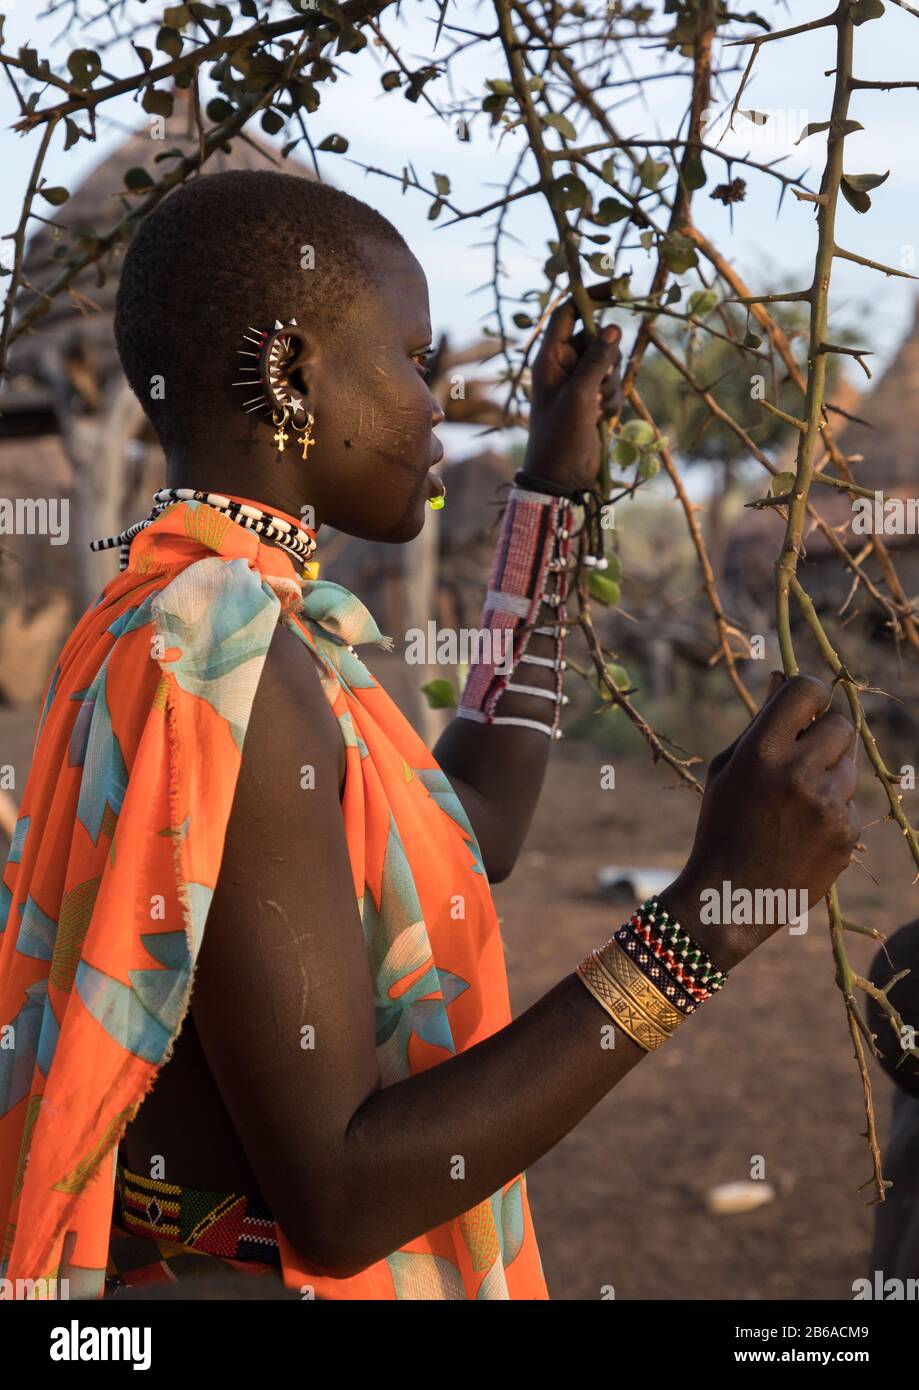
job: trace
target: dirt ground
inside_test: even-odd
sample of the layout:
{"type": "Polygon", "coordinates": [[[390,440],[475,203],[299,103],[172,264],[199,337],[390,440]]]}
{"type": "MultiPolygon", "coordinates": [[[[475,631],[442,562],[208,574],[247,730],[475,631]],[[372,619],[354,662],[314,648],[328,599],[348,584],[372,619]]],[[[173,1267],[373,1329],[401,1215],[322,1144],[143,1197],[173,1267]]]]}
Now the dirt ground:
{"type": "MultiPolygon", "coordinates": [[[[821,909],[811,913],[806,935],[778,934],[737,969],[726,988],[658,1053],[648,1057],[560,1144],[528,1171],[528,1187],[550,1293],[554,1299],[596,1299],[611,1284],[617,1299],[852,1299],[852,1281],[869,1271],[873,1191],[856,1192],[871,1173],[861,1087],[821,909]],[[776,1200],[749,1214],[709,1215],[704,1198],[712,1185],[749,1179],[752,1156],[761,1155],[776,1200]]],[[[564,744],[555,758],[527,847],[512,878],[494,889],[503,923],[514,1013],[521,1012],[610,934],[623,915],[597,896],[595,869],[605,862],[678,869],[691,844],[698,800],[668,771],[637,755],[615,760],[616,790],[601,790],[599,768],[609,758],[584,745],[564,744]]],[[[851,867],[843,881],[844,908],[850,918],[888,933],[919,912],[919,888],[911,887],[910,861],[897,831],[888,824],[866,829],[867,863],[884,888],[851,867]]],[[[892,1086],[876,1063],[870,1064],[882,1147],[888,1131],[892,1086]]],[[[864,973],[877,947],[863,937],[849,936],[849,959],[864,973]]],[[[865,773],[859,803],[864,825],[882,810],[865,773]]]]}
{"type": "MultiPolygon", "coordinates": [[[[597,1299],[612,1285],[617,1299],[851,1299],[851,1282],[867,1273],[872,1225],[871,1193],[856,1190],[870,1175],[861,1091],[821,910],[801,937],[782,932],[739,968],[722,994],[701,1010],[660,1053],[645,1059],[561,1144],[528,1171],[529,1192],[550,1292],[554,1299],[597,1299]],[[718,1216],[707,1213],[704,1196],[713,1185],[748,1178],[752,1156],[761,1155],[776,1199],[750,1214],[718,1216]]],[[[557,747],[529,843],[512,878],[495,889],[505,940],[514,1012],[518,1014],[571,970],[589,949],[605,940],[623,915],[597,894],[596,870],[606,862],[677,870],[690,847],[697,799],[641,754],[615,757],[616,791],[600,789],[600,766],[611,757],[573,741],[557,747]]],[[[919,912],[905,847],[888,824],[867,829],[868,863],[883,887],[877,889],[867,874],[849,869],[842,893],[848,916],[888,932],[919,912]]],[[[27,767],[36,715],[0,710],[0,762],[27,767]]],[[[882,1142],[888,1130],[891,1086],[876,1064],[871,1066],[882,1142]]],[[[859,801],[865,823],[881,810],[865,775],[859,801]]],[[[875,947],[852,936],[849,956],[864,971],[875,947]]]]}

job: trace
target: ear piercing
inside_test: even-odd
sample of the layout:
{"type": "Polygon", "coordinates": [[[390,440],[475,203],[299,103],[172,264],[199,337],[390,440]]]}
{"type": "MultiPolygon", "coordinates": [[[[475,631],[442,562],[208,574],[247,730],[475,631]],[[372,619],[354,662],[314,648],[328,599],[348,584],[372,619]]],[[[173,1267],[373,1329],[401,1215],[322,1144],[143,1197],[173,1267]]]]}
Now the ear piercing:
{"type": "Polygon", "coordinates": [[[438,477],[436,480],[439,483],[442,490],[440,494],[428,499],[431,510],[439,510],[445,508],[446,487],[442,479],[438,477]]]}
{"type": "MultiPolygon", "coordinates": [[[[249,387],[255,393],[243,403],[246,413],[262,413],[269,415],[277,428],[273,437],[281,453],[290,438],[284,427],[291,423],[296,440],[302,449],[302,457],[306,462],[309,447],[316,442],[312,429],[316,419],[283,376],[284,368],[292,353],[291,339],[282,335],[285,325],[276,319],[272,330],[261,330],[250,325],[242,338],[247,347],[238,349],[239,355],[253,362],[240,364],[240,373],[247,379],[234,382],[233,387],[249,387]],[[306,417],[299,426],[295,416],[306,417]],[[263,386],[267,375],[268,395],[263,386]]],[[[292,318],[287,327],[297,327],[296,319],[292,318]]]]}

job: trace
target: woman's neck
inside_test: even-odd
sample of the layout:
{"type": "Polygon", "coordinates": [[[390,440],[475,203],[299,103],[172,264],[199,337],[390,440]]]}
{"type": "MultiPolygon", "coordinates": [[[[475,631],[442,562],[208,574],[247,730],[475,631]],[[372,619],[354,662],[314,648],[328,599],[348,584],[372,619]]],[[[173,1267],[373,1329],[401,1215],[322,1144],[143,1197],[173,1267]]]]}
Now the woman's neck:
{"type": "Polygon", "coordinates": [[[245,498],[268,511],[280,511],[298,520],[299,524],[312,531],[318,531],[321,521],[317,515],[303,477],[292,464],[274,455],[267,458],[250,450],[240,467],[241,452],[210,446],[205,457],[196,450],[166,451],[166,486],[189,488],[245,498]],[[215,463],[215,456],[224,459],[226,463],[215,463]]]}

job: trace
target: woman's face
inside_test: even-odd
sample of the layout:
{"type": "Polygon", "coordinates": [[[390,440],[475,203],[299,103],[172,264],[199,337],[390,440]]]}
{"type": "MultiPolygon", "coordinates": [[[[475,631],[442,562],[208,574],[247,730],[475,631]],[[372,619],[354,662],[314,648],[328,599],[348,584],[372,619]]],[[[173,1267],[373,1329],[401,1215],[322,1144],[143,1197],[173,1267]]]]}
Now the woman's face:
{"type": "Polygon", "coordinates": [[[291,374],[295,385],[299,378],[306,387],[307,405],[316,418],[312,429],[316,442],[303,465],[319,522],[364,539],[400,542],[413,538],[423,527],[425,503],[441,491],[429,474],[444,452],[432,429],[444,419],[443,412],[429,390],[424,375],[425,356],[432,343],[427,284],[418,262],[405,248],[378,243],[369,248],[376,274],[347,310],[340,335],[312,346],[302,367],[291,374]]]}

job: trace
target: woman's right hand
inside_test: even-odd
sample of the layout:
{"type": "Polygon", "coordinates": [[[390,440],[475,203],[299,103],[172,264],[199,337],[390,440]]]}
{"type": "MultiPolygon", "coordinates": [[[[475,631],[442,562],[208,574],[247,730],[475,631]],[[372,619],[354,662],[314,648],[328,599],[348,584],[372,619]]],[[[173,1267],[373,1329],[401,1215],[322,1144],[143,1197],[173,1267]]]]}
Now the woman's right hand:
{"type": "Polygon", "coordinates": [[[781,907],[817,903],[849,864],[861,828],[853,800],[859,772],[852,758],[854,730],[847,718],[828,710],[833,693],[823,681],[803,676],[786,679],[774,671],[766,701],[743,734],[711,763],[692,852],[680,877],[659,899],[722,970],[735,964],[790,919],[781,907]],[[716,900],[726,904],[737,889],[753,894],[754,921],[745,921],[743,907],[713,920],[716,900]],[[768,912],[770,901],[781,910],[768,912]]]}

